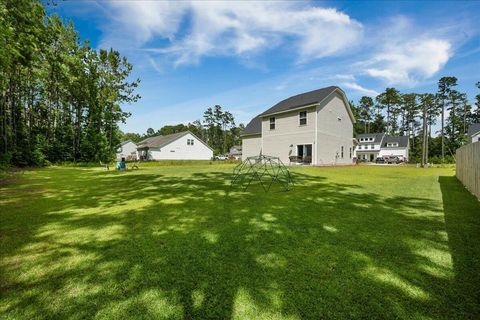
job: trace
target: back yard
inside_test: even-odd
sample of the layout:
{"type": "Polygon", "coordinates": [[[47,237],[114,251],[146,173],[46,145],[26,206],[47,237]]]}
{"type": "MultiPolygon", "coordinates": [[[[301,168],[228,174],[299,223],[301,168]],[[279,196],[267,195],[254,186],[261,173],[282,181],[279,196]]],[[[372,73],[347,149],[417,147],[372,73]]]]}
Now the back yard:
{"type": "Polygon", "coordinates": [[[464,189],[454,176],[453,168],[421,169],[402,167],[294,168],[296,183],[294,190],[286,193],[274,188],[267,194],[256,186],[244,191],[228,188],[233,165],[190,164],[182,166],[154,166],[124,173],[83,168],[50,168],[17,174],[0,183],[0,318],[116,319],[121,318],[201,318],[234,319],[367,318],[480,319],[480,203],[464,189]]]}

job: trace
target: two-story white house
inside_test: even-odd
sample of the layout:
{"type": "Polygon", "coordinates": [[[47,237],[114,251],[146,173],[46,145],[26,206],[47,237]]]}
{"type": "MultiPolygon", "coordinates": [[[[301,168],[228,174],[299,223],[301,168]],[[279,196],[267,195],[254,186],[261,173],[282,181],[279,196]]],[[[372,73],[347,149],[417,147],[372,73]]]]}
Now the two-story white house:
{"type": "Polygon", "coordinates": [[[354,155],[357,159],[372,162],[378,157],[396,156],[397,157],[404,161],[408,161],[409,155],[409,139],[405,136],[390,136],[383,133],[373,133],[369,134],[363,134],[357,135],[358,144],[355,149],[354,155]]]}
{"type": "Polygon", "coordinates": [[[261,154],[279,157],[285,163],[310,163],[314,165],[352,164],[354,142],[353,137],[353,126],[355,120],[345,93],[340,87],[332,86],[289,97],[252,119],[245,129],[242,135],[242,158],[261,154]]]}
{"type": "Polygon", "coordinates": [[[480,141],[480,123],[474,123],[469,126],[468,133],[468,138],[469,138],[471,143],[473,143],[479,141],[480,141]]]}

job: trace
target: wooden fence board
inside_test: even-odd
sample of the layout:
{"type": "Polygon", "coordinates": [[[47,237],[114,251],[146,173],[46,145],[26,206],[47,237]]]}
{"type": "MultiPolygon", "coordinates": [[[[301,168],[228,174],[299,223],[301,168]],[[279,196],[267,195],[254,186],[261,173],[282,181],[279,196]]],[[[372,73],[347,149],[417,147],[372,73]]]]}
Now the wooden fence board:
{"type": "Polygon", "coordinates": [[[466,188],[480,200],[480,141],[460,147],[456,152],[456,175],[459,180],[463,183],[466,188]]]}

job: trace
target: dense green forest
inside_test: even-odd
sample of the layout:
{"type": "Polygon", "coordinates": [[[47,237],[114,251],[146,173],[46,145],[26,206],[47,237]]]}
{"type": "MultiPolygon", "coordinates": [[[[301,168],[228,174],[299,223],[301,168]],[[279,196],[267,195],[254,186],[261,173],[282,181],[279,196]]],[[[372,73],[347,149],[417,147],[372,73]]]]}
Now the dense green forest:
{"type": "MultiPolygon", "coordinates": [[[[385,132],[392,135],[410,136],[410,161],[417,162],[422,162],[422,152],[425,152],[423,161],[432,163],[453,162],[456,149],[467,142],[467,131],[470,124],[480,122],[480,94],[476,94],[473,106],[469,101],[466,94],[455,89],[458,81],[456,77],[442,77],[438,82],[438,91],[434,93],[402,93],[395,88],[387,88],[375,98],[364,96],[360,98],[357,104],[351,101],[351,106],[357,120],[354,130],[355,134],[385,132]],[[421,146],[425,140],[425,147],[421,146]]],[[[476,85],[480,90],[480,81],[476,85]]]]}
{"type": "Polygon", "coordinates": [[[111,159],[120,140],[119,123],[124,122],[129,115],[120,108],[122,104],[135,102],[140,98],[134,91],[140,80],[128,81],[133,66],[115,50],[96,50],[90,46],[88,42],[81,42],[72,23],[66,23],[55,15],[47,15],[44,6],[39,1],[27,0],[0,0],[0,164],[21,166],[32,165],[44,165],[50,162],[81,161],[106,161],[111,159]]]}

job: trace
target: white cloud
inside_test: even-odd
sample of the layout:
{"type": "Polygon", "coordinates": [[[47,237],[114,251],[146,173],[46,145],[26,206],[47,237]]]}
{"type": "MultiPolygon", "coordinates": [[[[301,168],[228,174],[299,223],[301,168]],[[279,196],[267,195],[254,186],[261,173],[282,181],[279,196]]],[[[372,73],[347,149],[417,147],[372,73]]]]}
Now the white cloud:
{"type": "Polygon", "coordinates": [[[385,26],[375,26],[379,31],[371,36],[370,43],[368,44],[370,51],[368,60],[358,63],[362,72],[372,77],[380,79],[389,85],[396,84],[411,86],[415,85],[419,81],[427,79],[434,75],[446,64],[453,53],[451,35],[443,34],[441,30],[437,28],[421,28],[404,16],[396,16],[385,21],[385,26]]]}
{"type": "Polygon", "coordinates": [[[366,68],[365,71],[369,76],[380,78],[390,84],[403,83],[414,83],[416,79],[425,79],[431,77],[441,69],[447,62],[451,55],[451,44],[446,40],[431,38],[433,39],[419,39],[411,41],[394,43],[373,56],[369,64],[371,67],[366,68]]]}
{"type": "Polygon", "coordinates": [[[363,94],[370,96],[374,96],[372,97],[379,95],[379,92],[375,91],[376,90],[366,88],[354,82],[344,82],[342,85],[347,88],[351,89],[362,94],[363,94]]]}
{"type": "Polygon", "coordinates": [[[338,74],[334,76],[335,79],[344,80],[348,80],[353,81],[355,80],[355,76],[352,74],[338,74]]]}
{"type": "Polygon", "coordinates": [[[181,2],[149,1],[107,1],[111,13],[112,19],[105,29],[105,36],[101,43],[102,46],[124,46],[130,49],[141,48],[171,56],[177,64],[189,64],[198,62],[204,56],[223,56],[251,55],[262,51],[275,49],[287,41],[293,43],[290,50],[296,54],[299,61],[303,62],[340,53],[355,46],[361,38],[363,29],[362,25],[345,14],[332,8],[320,8],[307,3],[266,1],[251,2],[233,1],[195,1],[181,2]],[[154,48],[148,43],[163,39],[162,45],[154,48]]]}

